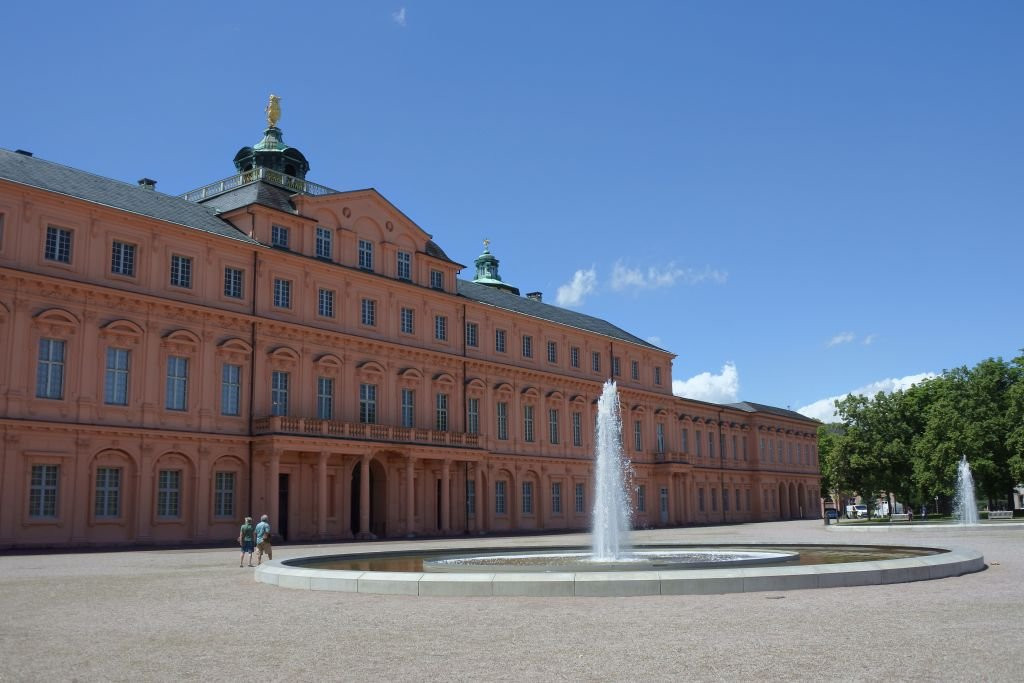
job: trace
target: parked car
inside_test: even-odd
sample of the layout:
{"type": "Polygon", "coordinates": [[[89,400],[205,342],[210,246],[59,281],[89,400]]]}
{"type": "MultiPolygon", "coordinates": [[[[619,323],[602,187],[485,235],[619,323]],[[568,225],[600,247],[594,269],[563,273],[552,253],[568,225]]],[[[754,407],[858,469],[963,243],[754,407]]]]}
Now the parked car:
{"type": "Polygon", "coordinates": [[[867,506],[863,504],[859,504],[855,505],[846,505],[846,514],[847,518],[864,518],[868,517],[868,513],[867,506]]]}
{"type": "Polygon", "coordinates": [[[838,511],[834,508],[825,508],[825,515],[828,519],[833,520],[837,520],[839,516],[838,511]]]}

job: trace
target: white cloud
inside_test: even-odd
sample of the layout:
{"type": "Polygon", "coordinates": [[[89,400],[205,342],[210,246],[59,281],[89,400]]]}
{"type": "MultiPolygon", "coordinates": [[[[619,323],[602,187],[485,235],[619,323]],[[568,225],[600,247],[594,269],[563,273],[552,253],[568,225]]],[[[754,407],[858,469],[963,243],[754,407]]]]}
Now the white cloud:
{"type": "Polygon", "coordinates": [[[890,378],[879,380],[840,395],[822,399],[800,408],[796,411],[806,416],[826,422],[838,421],[835,409],[834,403],[850,394],[872,397],[880,392],[889,393],[900,390],[904,390],[914,385],[937,376],[934,372],[926,372],[898,378],[890,378]]]}
{"type": "Polygon", "coordinates": [[[406,9],[403,5],[398,11],[392,13],[392,18],[395,23],[402,27],[406,27],[406,9]]]}
{"type": "Polygon", "coordinates": [[[672,286],[678,282],[686,284],[697,284],[708,280],[717,284],[724,284],[728,277],[728,272],[720,271],[707,266],[702,270],[678,267],[673,263],[660,267],[651,266],[645,270],[641,268],[628,268],[620,262],[616,262],[613,268],[611,286],[616,291],[629,288],[638,289],[651,289],[672,286]]]}
{"type": "Polygon", "coordinates": [[[557,305],[565,307],[573,307],[582,305],[585,296],[595,290],[597,285],[597,277],[595,267],[585,270],[577,270],[570,283],[558,287],[556,298],[557,305]]]}
{"type": "Polygon", "coordinates": [[[872,334],[867,335],[864,339],[862,343],[865,345],[871,345],[877,337],[877,334],[872,333],[872,334]]]}
{"type": "Polygon", "coordinates": [[[826,347],[831,347],[851,342],[856,338],[853,332],[843,332],[834,336],[826,343],[826,347]]]}
{"type": "Polygon", "coordinates": [[[728,403],[737,401],[739,392],[739,381],[737,368],[733,362],[729,361],[724,364],[719,375],[708,372],[701,373],[686,380],[673,380],[672,385],[673,393],[678,396],[716,403],[728,403]]]}

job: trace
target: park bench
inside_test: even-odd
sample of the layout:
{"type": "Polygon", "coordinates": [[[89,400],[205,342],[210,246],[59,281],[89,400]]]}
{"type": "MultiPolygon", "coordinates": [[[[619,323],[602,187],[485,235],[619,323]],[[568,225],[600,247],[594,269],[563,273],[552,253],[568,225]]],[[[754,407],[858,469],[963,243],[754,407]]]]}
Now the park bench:
{"type": "Polygon", "coordinates": [[[1013,519],[1013,511],[990,511],[988,514],[988,520],[994,520],[998,519],[1001,520],[1006,520],[1013,519]]]}
{"type": "Polygon", "coordinates": [[[897,514],[893,513],[890,517],[890,522],[910,522],[910,515],[905,513],[897,514]]]}

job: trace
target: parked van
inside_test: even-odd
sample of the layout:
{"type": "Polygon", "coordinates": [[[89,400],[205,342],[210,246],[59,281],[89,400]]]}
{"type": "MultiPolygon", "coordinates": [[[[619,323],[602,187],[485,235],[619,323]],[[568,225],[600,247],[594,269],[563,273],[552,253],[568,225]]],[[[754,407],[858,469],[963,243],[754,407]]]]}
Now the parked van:
{"type": "Polygon", "coordinates": [[[859,504],[855,505],[846,505],[846,514],[847,518],[866,518],[868,514],[867,506],[863,504],[859,504]]]}

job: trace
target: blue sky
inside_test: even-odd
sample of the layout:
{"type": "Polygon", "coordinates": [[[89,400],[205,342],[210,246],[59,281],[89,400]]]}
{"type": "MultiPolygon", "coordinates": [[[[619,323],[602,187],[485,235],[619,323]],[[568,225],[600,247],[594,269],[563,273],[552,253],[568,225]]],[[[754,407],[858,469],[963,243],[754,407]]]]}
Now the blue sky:
{"type": "Polygon", "coordinates": [[[157,178],[159,190],[176,194],[231,174],[233,153],[260,138],[268,93],[281,95],[285,140],[307,154],[311,179],[339,190],[375,187],[434,237],[453,259],[470,266],[488,237],[506,280],[591,315],[602,317],[677,354],[673,374],[677,391],[708,401],[751,400],[826,415],[825,400],[867,387],[873,392],[992,356],[1014,357],[1024,345],[1022,254],[1024,250],[1024,2],[534,2],[498,3],[410,0],[390,2],[280,3],[17,3],[5,9],[3,146],[124,181],[157,178]]]}

